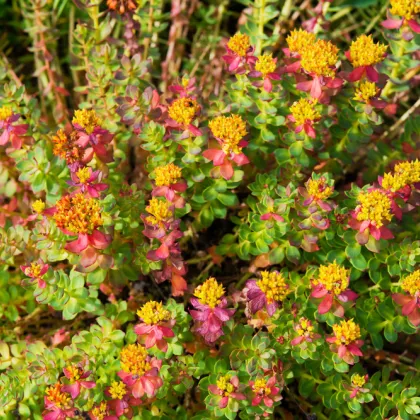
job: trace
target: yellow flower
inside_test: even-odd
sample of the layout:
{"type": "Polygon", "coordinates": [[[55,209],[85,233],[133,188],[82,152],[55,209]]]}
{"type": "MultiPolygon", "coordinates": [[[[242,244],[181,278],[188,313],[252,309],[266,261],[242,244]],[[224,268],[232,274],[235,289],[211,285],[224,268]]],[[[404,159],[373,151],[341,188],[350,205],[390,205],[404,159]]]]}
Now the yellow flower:
{"type": "Polygon", "coordinates": [[[352,384],[355,387],[359,387],[359,388],[363,386],[366,382],[365,376],[357,374],[353,374],[351,378],[352,384]]]}
{"type": "Polygon", "coordinates": [[[380,90],[376,85],[374,82],[365,81],[360,83],[356,89],[354,99],[358,101],[367,103],[369,102],[371,98],[377,97],[379,94],[380,90]]]}
{"type": "Polygon", "coordinates": [[[177,166],[172,163],[166,165],[155,168],[154,172],[155,174],[155,182],[157,186],[168,186],[177,183],[180,179],[182,175],[181,172],[181,168],[177,166]]]}
{"type": "Polygon", "coordinates": [[[353,319],[347,320],[349,321],[344,320],[339,323],[341,324],[336,324],[332,326],[336,339],[335,344],[340,345],[345,344],[343,345],[348,345],[359,339],[361,337],[360,326],[354,323],[353,319]]]}
{"type": "Polygon", "coordinates": [[[80,380],[81,374],[82,376],[83,370],[79,367],[74,365],[70,365],[66,367],[68,378],[71,383],[75,382],[80,380]]]}
{"type": "Polygon", "coordinates": [[[53,151],[54,155],[58,156],[66,160],[68,164],[70,164],[81,161],[84,155],[84,151],[77,143],[78,136],[76,130],[67,135],[64,130],[60,129],[52,138],[53,146],[53,151]]]}
{"type": "Polygon", "coordinates": [[[408,162],[404,162],[397,164],[394,168],[394,173],[405,177],[407,184],[411,184],[420,182],[420,162],[417,158],[415,161],[408,162]]]}
{"type": "Polygon", "coordinates": [[[87,134],[91,134],[97,126],[101,126],[102,120],[98,116],[94,110],[88,110],[85,109],[81,110],[76,110],[72,122],[73,124],[77,124],[85,130],[87,134]]]}
{"type": "Polygon", "coordinates": [[[149,204],[146,208],[146,211],[151,215],[146,217],[146,222],[154,226],[163,226],[164,222],[168,221],[173,215],[173,211],[171,208],[171,203],[165,200],[160,200],[154,196],[149,202],[149,204]]]}
{"type": "Polygon", "coordinates": [[[315,200],[319,200],[323,201],[328,199],[332,195],[333,191],[333,187],[328,186],[327,181],[325,177],[322,177],[318,179],[309,179],[306,185],[307,190],[309,195],[315,200]]]}
{"type": "Polygon", "coordinates": [[[154,301],[150,301],[145,304],[137,311],[137,315],[143,320],[143,322],[149,325],[155,325],[163,321],[168,321],[171,317],[171,313],[163,307],[162,303],[154,301]]]}
{"type": "Polygon", "coordinates": [[[32,208],[37,214],[41,214],[44,210],[46,205],[45,204],[42,200],[39,199],[32,203],[32,208]]]}
{"type": "Polygon", "coordinates": [[[349,271],[335,262],[327,265],[320,265],[319,271],[318,278],[313,281],[314,285],[322,284],[325,288],[327,290],[331,292],[335,295],[339,295],[347,289],[349,285],[349,271]]]}
{"type": "Polygon", "coordinates": [[[126,385],[122,382],[120,382],[114,381],[109,388],[109,392],[112,398],[113,399],[117,399],[121,400],[126,394],[127,390],[126,385]]]}
{"type": "Polygon", "coordinates": [[[152,368],[147,359],[148,354],[145,348],[139,344],[130,344],[122,349],[120,355],[120,360],[122,369],[126,372],[135,375],[141,376],[152,368]]]}
{"type": "Polygon", "coordinates": [[[382,62],[388,46],[378,43],[375,44],[373,40],[371,35],[368,36],[363,34],[354,41],[352,43],[349,50],[350,56],[350,61],[354,67],[369,66],[382,62]]]}
{"type": "Polygon", "coordinates": [[[223,396],[229,396],[233,391],[234,393],[235,387],[230,382],[231,377],[229,376],[231,375],[223,375],[225,376],[220,376],[216,383],[217,387],[222,391],[223,391],[223,396]]]}
{"type": "Polygon", "coordinates": [[[46,389],[45,394],[45,395],[50,402],[54,404],[57,408],[65,409],[69,408],[70,404],[70,398],[69,394],[61,392],[61,383],[57,383],[53,386],[51,386],[46,389]]]}
{"type": "Polygon", "coordinates": [[[244,57],[250,47],[250,39],[248,35],[239,32],[230,38],[227,44],[228,48],[237,55],[241,57],[244,57]]]}
{"type": "Polygon", "coordinates": [[[13,112],[11,108],[6,106],[2,106],[4,107],[0,107],[0,121],[4,121],[9,118],[13,115],[13,112]]]}
{"type": "Polygon", "coordinates": [[[231,152],[235,154],[241,153],[242,148],[238,145],[243,138],[247,134],[246,127],[246,123],[240,115],[233,114],[229,117],[219,116],[209,122],[209,127],[214,136],[219,139],[224,143],[222,147],[223,151],[227,154],[231,152]]]}
{"type": "Polygon", "coordinates": [[[382,183],[382,187],[387,190],[389,190],[395,192],[399,190],[407,185],[407,180],[405,176],[398,174],[398,173],[393,175],[390,173],[385,173],[383,177],[382,183]]]}
{"type": "Polygon", "coordinates": [[[191,98],[186,97],[182,97],[173,101],[169,107],[168,112],[171,119],[172,119],[182,126],[187,127],[192,122],[200,108],[196,100],[191,98]]]}
{"type": "Polygon", "coordinates": [[[420,3],[416,0],[390,0],[391,8],[390,10],[391,14],[400,16],[408,20],[414,19],[416,14],[420,13],[420,3]]]}
{"type": "Polygon", "coordinates": [[[409,293],[412,297],[419,295],[420,289],[420,269],[419,269],[409,275],[403,280],[402,285],[403,290],[409,293]]]}
{"type": "Polygon", "coordinates": [[[267,396],[271,394],[271,390],[270,387],[267,387],[267,382],[265,378],[258,378],[260,379],[256,379],[253,385],[253,389],[256,394],[263,395],[267,396]]]}
{"type": "Polygon", "coordinates": [[[273,303],[275,301],[283,301],[290,292],[289,287],[286,283],[284,278],[282,274],[278,272],[261,271],[261,279],[256,282],[256,284],[265,295],[269,304],[273,303]]]}
{"type": "Polygon", "coordinates": [[[92,410],[92,414],[96,420],[103,420],[107,414],[107,406],[106,402],[101,402],[99,406],[93,408],[92,410]]]}
{"type": "Polygon", "coordinates": [[[100,206],[98,201],[92,198],[86,198],[81,192],[72,196],[65,196],[58,201],[56,205],[57,212],[53,216],[53,218],[56,222],[58,227],[69,231],[75,234],[79,233],[84,234],[91,234],[94,230],[103,225],[100,206]]]}
{"type": "Polygon", "coordinates": [[[289,35],[286,39],[290,52],[295,52],[301,54],[304,49],[309,46],[315,44],[316,37],[314,33],[307,32],[306,30],[300,29],[296,30],[295,28],[289,35]]]}
{"type": "Polygon", "coordinates": [[[301,58],[301,67],[309,73],[313,73],[319,76],[333,77],[335,74],[335,65],[338,60],[338,48],[329,41],[319,40],[313,44],[308,46],[302,51],[301,58]]]}
{"type": "Polygon", "coordinates": [[[255,65],[255,70],[262,73],[262,75],[264,78],[269,74],[274,72],[276,68],[276,63],[274,59],[272,58],[272,54],[265,54],[259,56],[255,65]]]}
{"type": "Polygon", "coordinates": [[[25,270],[25,275],[30,276],[28,277],[36,278],[40,277],[41,270],[42,268],[40,264],[38,263],[31,263],[30,267],[27,267],[25,270]]]}
{"type": "Polygon", "coordinates": [[[195,289],[194,294],[199,300],[201,304],[209,306],[210,308],[214,308],[220,303],[223,296],[225,292],[223,286],[217,282],[215,278],[211,277],[202,284],[195,289]]]}
{"type": "Polygon", "coordinates": [[[321,115],[315,108],[317,101],[316,99],[312,100],[302,98],[297,101],[293,103],[293,105],[289,108],[295,120],[296,127],[297,126],[303,125],[307,120],[312,121],[319,119],[321,115]]]}
{"type": "Polygon", "coordinates": [[[308,335],[312,337],[313,333],[314,328],[311,322],[311,321],[306,318],[302,317],[299,321],[299,325],[297,327],[297,331],[300,336],[308,335]]]}
{"type": "Polygon", "coordinates": [[[79,169],[76,173],[77,178],[78,178],[80,183],[85,184],[87,182],[91,175],[91,172],[89,168],[87,167],[86,167],[79,169]]]}
{"type": "Polygon", "coordinates": [[[358,200],[360,204],[357,208],[358,211],[357,216],[357,221],[364,221],[369,220],[378,228],[382,227],[386,221],[390,221],[392,219],[391,208],[391,202],[386,193],[380,190],[375,190],[368,192],[361,192],[358,196],[358,200]]]}

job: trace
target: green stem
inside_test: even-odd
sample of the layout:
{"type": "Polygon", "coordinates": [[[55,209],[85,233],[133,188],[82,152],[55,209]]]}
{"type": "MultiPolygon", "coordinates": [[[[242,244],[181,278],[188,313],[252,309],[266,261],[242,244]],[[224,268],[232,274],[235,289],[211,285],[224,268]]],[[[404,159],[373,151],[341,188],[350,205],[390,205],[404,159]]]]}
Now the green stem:
{"type": "Polygon", "coordinates": [[[264,20],[265,12],[266,0],[259,0],[255,3],[258,4],[255,6],[258,11],[258,24],[257,39],[255,49],[255,55],[260,55],[262,50],[262,43],[264,35],[264,20]]]}

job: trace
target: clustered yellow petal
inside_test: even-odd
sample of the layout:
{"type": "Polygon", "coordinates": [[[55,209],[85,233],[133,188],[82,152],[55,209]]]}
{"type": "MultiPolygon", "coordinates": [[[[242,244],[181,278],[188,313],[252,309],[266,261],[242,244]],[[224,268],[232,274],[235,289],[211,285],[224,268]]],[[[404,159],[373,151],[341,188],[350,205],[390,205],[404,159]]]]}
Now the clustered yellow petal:
{"type": "Polygon", "coordinates": [[[317,111],[315,107],[317,104],[317,99],[311,100],[304,98],[302,98],[297,101],[293,103],[293,105],[289,108],[295,120],[296,127],[302,125],[309,120],[311,123],[321,118],[321,114],[317,111]]]}
{"type": "Polygon", "coordinates": [[[420,183],[420,162],[417,158],[415,161],[406,162],[402,162],[394,166],[394,170],[395,174],[398,174],[405,177],[407,185],[408,184],[420,183]]]}
{"type": "Polygon", "coordinates": [[[259,378],[255,380],[255,381],[252,388],[256,394],[263,395],[267,396],[271,394],[271,390],[270,387],[267,387],[267,382],[265,378],[259,378]]]}
{"type": "Polygon", "coordinates": [[[322,177],[318,179],[309,179],[306,185],[307,192],[314,200],[318,200],[323,201],[328,199],[332,195],[334,188],[329,186],[325,177],[322,177]]]}
{"type": "Polygon", "coordinates": [[[306,30],[300,29],[296,30],[295,28],[289,35],[286,39],[288,46],[290,51],[296,53],[301,54],[304,49],[309,46],[315,44],[316,37],[314,33],[307,32],[306,30]]]}
{"type": "Polygon", "coordinates": [[[58,408],[64,409],[69,408],[70,404],[70,395],[61,391],[61,383],[57,383],[53,386],[51,386],[46,389],[45,394],[46,398],[58,408]]]}
{"type": "Polygon", "coordinates": [[[191,124],[196,115],[200,108],[196,100],[192,98],[186,97],[182,97],[173,101],[170,105],[168,111],[169,117],[182,126],[186,127],[191,124]]]}
{"type": "Polygon", "coordinates": [[[44,210],[46,205],[45,204],[42,200],[39,199],[32,203],[32,208],[37,214],[41,214],[44,210]]]}
{"type": "Polygon", "coordinates": [[[233,384],[230,381],[231,378],[230,375],[225,375],[219,377],[216,383],[217,387],[222,391],[223,391],[223,396],[227,397],[228,396],[233,392],[234,392],[235,388],[233,384]]]}
{"type": "Polygon", "coordinates": [[[353,374],[351,378],[352,384],[355,387],[359,387],[359,388],[365,385],[366,381],[365,376],[357,374],[353,374]]]}
{"type": "Polygon", "coordinates": [[[177,183],[180,179],[182,175],[182,171],[180,167],[177,166],[172,163],[166,165],[157,167],[154,171],[155,175],[155,182],[157,186],[168,186],[177,183]]]}
{"type": "Polygon", "coordinates": [[[405,177],[399,174],[385,173],[382,180],[382,187],[387,190],[394,192],[395,192],[406,186],[407,184],[405,177]]]}
{"type": "Polygon", "coordinates": [[[84,109],[82,110],[76,110],[72,122],[79,125],[85,130],[87,134],[91,134],[97,126],[101,126],[102,120],[98,116],[95,110],[90,110],[84,109]]]}
{"type": "Polygon", "coordinates": [[[76,175],[79,180],[80,183],[85,184],[86,184],[89,179],[91,176],[91,172],[88,166],[83,168],[80,168],[77,172],[76,170],[76,175]]]}
{"type": "Polygon", "coordinates": [[[391,202],[386,193],[380,190],[373,190],[369,192],[361,192],[358,196],[358,200],[360,204],[357,208],[358,211],[357,216],[357,221],[366,221],[368,220],[378,228],[382,227],[386,221],[390,221],[392,219],[391,206],[391,202]]]}
{"type": "Polygon", "coordinates": [[[275,272],[261,271],[261,279],[256,282],[256,284],[265,295],[269,304],[273,303],[275,301],[283,301],[290,292],[289,287],[281,273],[274,271],[275,272]]]}
{"type": "Polygon", "coordinates": [[[164,308],[163,304],[155,301],[150,301],[145,304],[137,311],[137,315],[143,320],[143,322],[149,325],[155,325],[161,322],[168,321],[171,317],[171,313],[164,308]]]}
{"type": "Polygon", "coordinates": [[[205,281],[202,285],[200,285],[195,289],[194,294],[199,300],[201,304],[209,306],[211,308],[215,308],[220,302],[225,292],[223,286],[217,282],[215,278],[211,277],[205,281]]]}
{"type": "Polygon", "coordinates": [[[123,382],[113,381],[110,386],[108,391],[112,398],[121,400],[126,394],[127,390],[126,386],[123,382]]]}
{"type": "Polygon", "coordinates": [[[96,420],[103,420],[107,414],[107,406],[106,402],[101,402],[99,405],[99,406],[93,408],[92,410],[92,414],[96,420]]]}
{"type": "Polygon", "coordinates": [[[420,268],[409,275],[405,277],[402,283],[402,287],[404,291],[408,292],[411,296],[416,296],[420,295],[420,268]]]}
{"type": "Polygon", "coordinates": [[[79,367],[75,365],[70,365],[66,367],[68,378],[72,383],[80,380],[80,378],[83,372],[83,370],[79,367]]]}
{"type": "Polygon", "coordinates": [[[0,107],[0,121],[4,121],[9,118],[13,115],[13,112],[11,108],[6,106],[2,106],[4,107],[0,107]]]}
{"type": "Polygon", "coordinates": [[[302,51],[301,58],[301,65],[303,69],[309,73],[312,73],[319,76],[332,77],[335,75],[335,65],[338,60],[338,48],[329,41],[319,40],[313,44],[308,46],[302,51]]]}
{"type": "Polygon", "coordinates": [[[350,61],[354,67],[369,66],[376,64],[383,61],[387,48],[387,46],[383,44],[378,43],[374,43],[372,36],[363,34],[354,41],[352,43],[349,50],[350,56],[350,61]]]}
{"type": "Polygon", "coordinates": [[[173,215],[173,211],[171,207],[171,203],[166,200],[161,200],[155,197],[154,197],[149,201],[149,205],[146,207],[146,211],[151,215],[146,217],[146,222],[154,226],[162,226],[164,222],[168,221],[173,215]]]}
{"type": "Polygon", "coordinates": [[[339,295],[347,289],[349,285],[349,272],[350,271],[339,265],[335,261],[327,265],[320,265],[319,270],[318,278],[313,281],[314,285],[322,284],[325,288],[327,290],[331,292],[335,295],[339,295]]]}
{"type": "Polygon", "coordinates": [[[151,369],[151,365],[147,360],[148,354],[145,348],[139,344],[130,344],[122,349],[120,355],[120,360],[122,369],[126,372],[135,375],[141,376],[145,373],[151,369]]]}
{"type": "Polygon", "coordinates": [[[336,339],[335,344],[340,345],[345,344],[343,345],[348,345],[359,339],[361,337],[360,326],[354,323],[353,319],[347,320],[349,321],[344,320],[339,323],[341,324],[335,324],[332,326],[334,333],[336,339]]]}
{"type": "Polygon", "coordinates": [[[276,68],[276,63],[272,56],[272,54],[266,54],[258,56],[257,61],[255,65],[255,70],[262,73],[262,75],[264,78],[269,74],[274,72],[276,68]]]}
{"type": "Polygon", "coordinates": [[[239,32],[230,38],[227,44],[228,48],[237,55],[241,57],[244,57],[250,47],[250,39],[248,35],[239,32]]]}
{"type": "Polygon", "coordinates": [[[380,90],[376,85],[374,82],[364,81],[365,82],[360,82],[356,89],[354,99],[361,102],[369,103],[370,99],[378,96],[380,91],[380,90]]]}
{"type": "Polygon", "coordinates": [[[209,122],[209,127],[213,135],[224,143],[223,144],[222,148],[225,153],[231,153],[237,154],[241,153],[242,147],[238,146],[240,142],[247,133],[246,128],[246,123],[240,115],[234,114],[228,117],[223,116],[219,116],[209,122]]]}
{"type": "Polygon", "coordinates": [[[66,160],[68,164],[71,164],[82,160],[84,153],[83,149],[77,144],[78,136],[77,131],[73,131],[68,135],[62,128],[52,137],[53,147],[53,154],[66,160]]]}
{"type": "Polygon", "coordinates": [[[94,230],[103,225],[100,206],[98,201],[92,198],[86,197],[81,193],[79,193],[72,196],[66,196],[60,199],[56,204],[56,212],[53,217],[58,227],[69,231],[75,234],[91,234],[94,230]]]}
{"type": "Polygon", "coordinates": [[[40,277],[41,270],[42,268],[40,264],[35,262],[36,263],[31,263],[30,267],[27,267],[25,270],[25,275],[30,276],[28,277],[36,278],[40,277]]]}
{"type": "Polygon", "coordinates": [[[400,16],[408,20],[414,19],[416,14],[420,13],[420,3],[416,0],[391,0],[390,2],[391,6],[390,10],[391,14],[395,15],[400,16]]]}
{"type": "Polygon", "coordinates": [[[312,336],[314,328],[311,322],[311,321],[306,318],[302,317],[301,319],[300,317],[299,323],[296,330],[299,336],[312,336]]]}

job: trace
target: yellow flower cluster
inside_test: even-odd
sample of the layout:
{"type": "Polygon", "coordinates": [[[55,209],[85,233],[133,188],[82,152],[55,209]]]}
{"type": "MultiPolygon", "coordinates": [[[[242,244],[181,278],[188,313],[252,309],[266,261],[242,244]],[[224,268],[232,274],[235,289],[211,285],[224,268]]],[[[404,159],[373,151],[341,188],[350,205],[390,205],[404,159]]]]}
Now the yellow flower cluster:
{"type": "Polygon", "coordinates": [[[289,287],[286,282],[282,274],[278,272],[274,272],[262,271],[261,274],[262,278],[255,283],[265,295],[269,304],[273,303],[275,301],[283,301],[290,292],[289,287]]]}
{"type": "Polygon", "coordinates": [[[416,14],[420,13],[420,3],[416,0],[390,0],[391,7],[390,12],[394,15],[400,16],[408,20],[410,20],[414,18],[416,14]]]}
{"type": "Polygon", "coordinates": [[[162,303],[154,301],[150,301],[145,304],[137,311],[137,315],[148,325],[155,325],[161,322],[170,320],[171,313],[163,307],[162,303]]]}
{"type": "Polygon", "coordinates": [[[304,318],[300,318],[298,327],[297,328],[297,332],[300,336],[309,335],[309,336],[313,334],[314,327],[313,327],[312,323],[308,319],[303,317],[304,318]]]}
{"type": "Polygon", "coordinates": [[[415,296],[419,294],[420,290],[420,269],[419,269],[414,272],[406,277],[405,278],[402,283],[402,288],[412,296],[415,296]]]}
{"type": "Polygon", "coordinates": [[[61,384],[57,383],[53,386],[51,386],[46,389],[45,394],[46,398],[58,408],[64,409],[69,408],[70,402],[70,398],[69,394],[62,392],[61,391],[61,384]]]}
{"type": "Polygon", "coordinates": [[[310,45],[303,50],[301,56],[301,65],[303,69],[309,73],[312,73],[319,76],[332,77],[335,75],[335,65],[338,60],[338,48],[329,41],[321,40],[317,40],[314,44],[310,45]]]}
{"type": "Polygon", "coordinates": [[[91,134],[97,126],[101,126],[102,120],[98,116],[94,110],[88,110],[85,109],[81,110],[76,110],[72,122],[73,124],[77,124],[85,130],[87,134],[91,134]]]}
{"type": "Polygon", "coordinates": [[[103,420],[107,414],[107,405],[105,401],[103,402],[101,402],[99,406],[93,408],[92,411],[92,415],[95,420],[103,420]]]}
{"type": "Polygon", "coordinates": [[[42,200],[39,199],[32,203],[32,208],[37,214],[41,214],[44,210],[46,205],[45,204],[42,200]]]}
{"type": "Polygon", "coordinates": [[[68,164],[71,164],[82,160],[84,153],[83,149],[77,144],[78,135],[76,131],[72,131],[68,136],[64,130],[60,129],[52,138],[53,146],[53,154],[66,160],[68,164]]]}
{"type": "Polygon", "coordinates": [[[248,35],[239,32],[230,38],[227,44],[228,48],[237,55],[241,57],[244,57],[250,47],[250,40],[248,35]]]}
{"type": "Polygon", "coordinates": [[[357,221],[364,221],[369,220],[378,228],[382,227],[386,221],[390,221],[392,219],[391,208],[391,202],[389,198],[385,192],[378,190],[374,190],[369,192],[361,192],[358,196],[358,201],[360,202],[360,206],[357,207],[359,211],[357,215],[357,221]]]}
{"type": "Polygon", "coordinates": [[[27,267],[25,270],[25,275],[35,278],[39,277],[41,272],[41,265],[37,263],[31,263],[30,267],[27,267]]]}
{"type": "Polygon", "coordinates": [[[238,145],[242,139],[247,133],[246,128],[246,124],[240,115],[234,114],[228,117],[223,116],[219,116],[209,122],[209,128],[215,137],[223,141],[223,145],[222,148],[225,153],[231,153],[237,154],[241,153],[242,148],[238,145]]]}
{"type": "Polygon", "coordinates": [[[258,378],[260,379],[256,379],[253,385],[253,389],[256,394],[263,395],[267,396],[271,394],[271,390],[270,387],[267,387],[267,382],[265,378],[258,378]]]}
{"type": "Polygon", "coordinates": [[[155,168],[154,172],[155,174],[155,182],[157,186],[168,186],[177,183],[181,177],[181,168],[177,166],[170,162],[169,164],[155,168]]]}
{"type": "Polygon", "coordinates": [[[171,203],[165,200],[160,200],[154,196],[149,202],[149,204],[146,208],[146,211],[151,215],[146,217],[146,222],[154,226],[162,226],[164,222],[169,220],[173,215],[173,211],[171,208],[171,203]]]}
{"type": "Polygon", "coordinates": [[[306,30],[300,29],[296,30],[295,28],[289,35],[286,39],[288,46],[290,51],[296,53],[301,54],[303,50],[307,47],[312,45],[315,43],[316,37],[314,33],[307,32],[306,30]]]}
{"type": "Polygon", "coordinates": [[[209,306],[211,308],[215,308],[220,302],[225,292],[223,286],[217,282],[215,278],[211,277],[202,284],[195,289],[194,294],[199,300],[201,304],[209,306]]]}
{"type": "Polygon", "coordinates": [[[405,177],[407,184],[412,184],[420,182],[420,162],[417,158],[415,161],[408,162],[408,161],[397,164],[394,168],[395,173],[405,177]]]}
{"type": "Polygon", "coordinates": [[[112,398],[121,400],[126,394],[127,390],[126,385],[122,382],[114,381],[110,384],[112,385],[109,388],[109,392],[112,398]]]}
{"type": "Polygon", "coordinates": [[[69,378],[68,378],[72,383],[80,380],[81,374],[83,373],[82,369],[77,366],[73,365],[70,365],[66,367],[66,369],[68,373],[69,378]]]}
{"type": "Polygon", "coordinates": [[[374,82],[364,81],[365,82],[360,82],[356,89],[354,99],[358,101],[367,103],[369,102],[371,98],[377,97],[379,94],[380,90],[376,85],[374,82]]]}
{"type": "Polygon", "coordinates": [[[365,376],[357,374],[353,374],[351,378],[352,384],[355,387],[359,387],[359,388],[365,385],[366,381],[365,376]]]}
{"type": "Polygon", "coordinates": [[[382,182],[382,187],[387,190],[389,190],[395,192],[406,186],[407,184],[405,177],[398,174],[385,173],[382,182]]]}
{"type": "Polygon", "coordinates": [[[2,106],[4,107],[0,107],[0,121],[4,121],[9,118],[13,115],[13,112],[11,108],[10,107],[2,106]]]}
{"type": "Polygon", "coordinates": [[[79,233],[84,234],[91,234],[97,228],[103,225],[103,221],[101,215],[101,210],[98,201],[92,198],[85,197],[81,192],[72,196],[66,196],[60,199],[56,204],[57,211],[53,216],[53,218],[56,222],[58,227],[65,229],[75,234],[79,233]]]}
{"type": "Polygon", "coordinates": [[[85,184],[86,184],[91,175],[91,173],[88,167],[83,167],[85,168],[80,168],[76,173],[77,178],[78,178],[80,183],[85,184]]]}
{"type": "Polygon", "coordinates": [[[320,118],[321,118],[321,114],[317,111],[315,107],[317,103],[317,99],[311,100],[304,98],[302,98],[297,101],[293,103],[293,105],[289,108],[295,120],[296,127],[302,125],[308,120],[312,122],[320,118]]]}
{"type": "Polygon", "coordinates": [[[230,376],[228,375],[223,375],[225,376],[220,376],[216,383],[217,387],[222,391],[223,391],[223,396],[229,396],[233,391],[234,393],[235,387],[230,382],[230,376]]]}
{"type": "Polygon", "coordinates": [[[332,195],[333,191],[333,187],[328,186],[327,181],[324,177],[317,179],[309,179],[306,185],[307,193],[314,199],[323,201],[328,199],[332,195]]]}
{"type": "Polygon", "coordinates": [[[171,119],[172,119],[182,126],[187,127],[192,122],[200,108],[196,100],[191,98],[186,97],[182,97],[173,101],[169,107],[168,112],[171,119]]]}
{"type": "Polygon", "coordinates": [[[325,289],[331,292],[335,295],[339,295],[347,289],[349,285],[349,272],[350,271],[339,265],[335,262],[327,265],[320,265],[319,271],[318,278],[313,281],[314,285],[321,284],[325,287],[325,289]]]}
{"type": "Polygon", "coordinates": [[[349,321],[344,320],[339,323],[341,324],[336,324],[332,326],[336,339],[335,344],[340,345],[344,344],[348,345],[359,339],[361,337],[360,326],[354,323],[353,319],[347,320],[349,321]]]}
{"type": "Polygon", "coordinates": [[[258,56],[255,66],[255,70],[262,73],[262,75],[264,78],[269,74],[274,72],[276,68],[276,63],[272,56],[272,54],[266,54],[258,56]]]}
{"type": "Polygon", "coordinates": [[[122,369],[126,372],[135,375],[141,376],[145,373],[151,369],[151,365],[147,360],[148,354],[145,348],[139,344],[130,344],[122,349],[120,355],[120,360],[122,369]]]}
{"type": "Polygon", "coordinates": [[[388,46],[378,43],[375,44],[373,40],[371,35],[368,36],[363,34],[354,41],[352,43],[349,50],[350,54],[350,61],[354,67],[369,66],[382,62],[388,46]]]}

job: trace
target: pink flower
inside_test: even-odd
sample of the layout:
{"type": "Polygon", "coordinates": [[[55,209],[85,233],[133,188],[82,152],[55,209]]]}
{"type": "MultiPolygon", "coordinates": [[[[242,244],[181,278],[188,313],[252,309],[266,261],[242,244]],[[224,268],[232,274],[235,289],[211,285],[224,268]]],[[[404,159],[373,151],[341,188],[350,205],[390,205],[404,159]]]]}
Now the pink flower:
{"type": "Polygon", "coordinates": [[[87,381],[83,380],[90,376],[92,372],[88,371],[84,372],[83,367],[70,365],[63,369],[65,377],[69,380],[70,384],[64,385],[62,387],[62,391],[69,393],[73,399],[77,398],[79,395],[82,387],[86,389],[90,389],[95,387],[96,383],[93,381],[87,381]]]}
{"type": "Polygon", "coordinates": [[[208,386],[208,390],[215,395],[220,396],[220,399],[218,405],[221,409],[225,408],[229,404],[229,399],[240,400],[246,400],[245,394],[237,392],[239,385],[239,380],[237,376],[224,375],[224,376],[219,377],[216,384],[212,384],[208,386]]]}
{"type": "MultiPolygon", "coordinates": [[[[207,159],[213,161],[213,165],[220,168],[220,173],[224,179],[228,180],[232,178],[234,171],[231,161],[235,162],[239,166],[241,166],[249,163],[249,160],[244,153],[235,153],[231,152],[226,154],[223,150],[211,148],[203,152],[203,156],[207,159]]],[[[247,146],[248,143],[246,141],[242,141],[238,144],[240,148],[247,146]]]]}
{"type": "Polygon", "coordinates": [[[341,88],[344,82],[341,78],[337,77],[329,77],[314,75],[312,75],[313,79],[311,80],[301,81],[297,83],[296,87],[297,89],[305,92],[309,92],[311,97],[315,99],[319,100],[320,103],[325,103],[325,104],[329,102],[329,97],[332,96],[337,89],[341,88]]]}
{"type": "Polygon", "coordinates": [[[397,304],[402,306],[402,315],[407,316],[410,322],[415,326],[420,325],[420,270],[417,270],[405,277],[402,283],[402,289],[408,294],[396,293],[391,296],[397,304]]]}
{"type": "Polygon", "coordinates": [[[45,409],[42,414],[43,420],[65,420],[70,417],[71,419],[75,414],[75,409],[71,407],[72,403],[70,397],[64,393],[62,387],[60,383],[57,383],[53,386],[51,386],[46,389],[44,399],[44,403],[45,409]]]}
{"type": "Polygon", "coordinates": [[[124,382],[120,382],[114,381],[111,386],[107,387],[104,394],[113,399],[108,402],[108,406],[111,411],[115,412],[117,418],[119,418],[123,415],[129,419],[131,419],[133,415],[133,411],[132,407],[141,405],[142,402],[141,399],[132,397],[130,394],[129,390],[124,382]]]}
{"type": "Polygon", "coordinates": [[[102,173],[99,171],[94,171],[89,167],[84,167],[79,169],[75,172],[71,172],[71,181],[67,181],[69,185],[77,188],[76,192],[82,192],[87,194],[94,198],[98,198],[101,192],[107,189],[108,185],[104,183],[97,183],[98,178],[102,173]]]}
{"type": "Polygon", "coordinates": [[[225,45],[226,50],[226,54],[222,58],[228,65],[228,71],[239,74],[246,72],[246,65],[250,66],[255,63],[256,59],[253,55],[254,49],[250,44],[250,40],[248,35],[239,32],[232,36],[225,45]]]}
{"type": "Polygon", "coordinates": [[[188,97],[194,94],[194,93],[196,89],[195,82],[196,84],[196,78],[194,77],[190,78],[186,78],[182,77],[181,84],[172,85],[168,87],[169,91],[173,92],[181,97],[188,97]]]}
{"type": "MultiPolygon", "coordinates": [[[[333,193],[334,192],[334,188],[331,182],[330,182],[323,176],[317,178],[311,178],[306,182],[305,187],[306,188],[298,187],[299,192],[305,200],[304,199],[303,206],[310,206],[309,209],[312,213],[312,207],[314,203],[317,206],[321,209],[326,212],[330,212],[333,207],[328,200],[333,193]]],[[[315,209],[316,212],[316,207],[314,205],[315,209]]]]}
{"type": "Polygon", "coordinates": [[[41,278],[47,273],[49,266],[49,265],[44,263],[42,259],[38,259],[38,262],[34,263],[32,263],[29,265],[24,265],[20,266],[21,269],[24,273],[26,275],[32,279],[32,281],[37,281],[39,287],[42,289],[46,287],[46,282],[41,278]]]}
{"type": "MultiPolygon", "coordinates": [[[[399,29],[404,26],[408,26],[414,33],[420,33],[420,25],[414,17],[407,19],[406,17],[398,18],[397,19],[393,18],[391,14],[387,10],[387,19],[380,24],[387,29],[399,29]]],[[[413,35],[406,31],[404,31],[403,34],[404,39],[409,40],[413,39],[413,35]]]]}
{"type": "MultiPolygon", "coordinates": [[[[272,54],[265,54],[258,57],[256,61],[254,66],[254,70],[248,73],[249,77],[263,78],[262,84],[263,88],[266,92],[271,92],[272,88],[272,80],[280,80],[281,77],[277,68],[277,58],[272,58],[272,54]]],[[[261,83],[258,82],[253,84],[260,87],[261,83]]]]}
{"type": "Polygon", "coordinates": [[[369,389],[363,387],[366,383],[368,379],[368,375],[367,374],[363,376],[358,374],[353,374],[351,378],[351,387],[344,383],[344,387],[350,391],[351,391],[350,396],[351,399],[355,398],[359,392],[364,393],[370,392],[369,391],[369,389]]]}
{"type": "Polygon", "coordinates": [[[20,149],[22,145],[24,137],[28,129],[28,124],[20,124],[14,125],[15,122],[20,119],[20,114],[14,114],[10,108],[6,107],[0,107],[0,145],[3,146],[7,144],[10,140],[13,149],[20,149]]]}
{"type": "Polygon", "coordinates": [[[90,420],[118,420],[119,417],[113,415],[109,415],[108,404],[104,401],[103,401],[98,405],[93,407],[89,412],[89,416],[90,420]]]}
{"type": "Polygon", "coordinates": [[[317,339],[321,337],[321,335],[314,332],[314,328],[311,321],[306,318],[300,318],[299,323],[294,326],[295,331],[298,333],[298,336],[291,340],[291,345],[294,346],[302,344],[304,342],[312,342],[317,339]]]}
{"type": "Polygon", "coordinates": [[[250,381],[249,384],[254,394],[252,401],[252,406],[257,406],[261,404],[261,402],[267,407],[271,408],[275,402],[279,401],[282,397],[279,395],[280,389],[275,386],[276,382],[275,375],[267,380],[263,377],[264,378],[259,378],[254,381],[250,381]]]}

